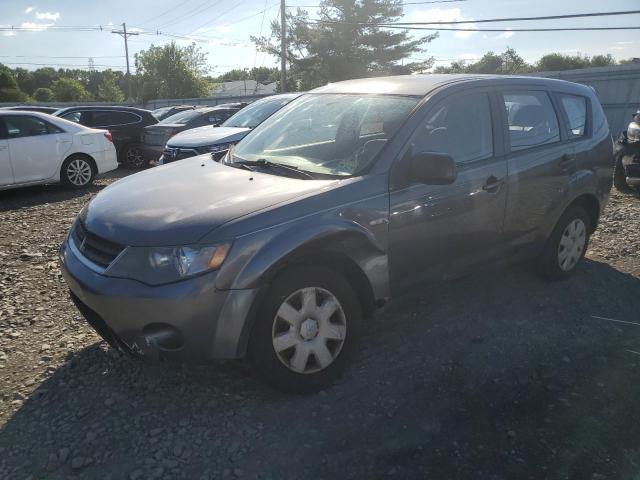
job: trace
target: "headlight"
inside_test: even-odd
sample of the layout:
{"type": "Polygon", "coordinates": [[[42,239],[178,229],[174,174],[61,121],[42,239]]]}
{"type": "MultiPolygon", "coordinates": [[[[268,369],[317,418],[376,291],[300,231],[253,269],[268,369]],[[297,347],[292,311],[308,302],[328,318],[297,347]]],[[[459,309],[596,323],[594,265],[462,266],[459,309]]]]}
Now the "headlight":
{"type": "Polygon", "coordinates": [[[227,150],[234,144],[229,142],[230,143],[225,143],[212,145],[201,147],[198,149],[203,153],[216,153],[227,150]]]}
{"type": "Polygon", "coordinates": [[[631,123],[628,128],[627,133],[627,140],[631,143],[640,141],[640,126],[636,123],[631,123]]]}
{"type": "Polygon", "coordinates": [[[188,278],[201,273],[218,269],[224,261],[231,247],[230,242],[216,245],[197,245],[173,247],[128,247],[122,254],[108,269],[104,274],[115,277],[133,279],[150,285],[157,285],[169,283],[188,278]]]}

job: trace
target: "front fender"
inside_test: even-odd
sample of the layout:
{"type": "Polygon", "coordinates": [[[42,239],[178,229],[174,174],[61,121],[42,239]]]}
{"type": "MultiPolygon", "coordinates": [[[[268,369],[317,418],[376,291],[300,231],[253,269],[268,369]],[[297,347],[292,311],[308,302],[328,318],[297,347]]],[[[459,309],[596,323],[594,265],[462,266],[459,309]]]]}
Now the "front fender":
{"type": "Polygon", "coordinates": [[[304,258],[312,257],[322,261],[322,251],[345,257],[356,264],[369,282],[375,299],[388,298],[389,291],[388,261],[384,238],[379,238],[370,230],[351,219],[337,215],[332,218],[318,218],[314,216],[303,220],[281,225],[250,234],[237,239],[224,266],[217,277],[216,286],[220,290],[233,289],[252,289],[264,286],[285,264],[304,258]]]}

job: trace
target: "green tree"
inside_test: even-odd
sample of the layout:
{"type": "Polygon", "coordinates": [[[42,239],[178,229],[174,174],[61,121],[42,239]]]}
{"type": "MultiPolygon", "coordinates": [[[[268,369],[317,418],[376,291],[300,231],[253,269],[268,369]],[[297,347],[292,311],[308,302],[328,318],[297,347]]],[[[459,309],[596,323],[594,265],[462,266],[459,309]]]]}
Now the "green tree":
{"type": "Polygon", "coordinates": [[[37,88],[33,93],[33,97],[35,101],[42,102],[51,102],[55,101],[55,94],[51,89],[47,88],[37,88]]]}
{"type": "MultiPolygon", "coordinates": [[[[329,82],[378,75],[409,73],[425,70],[432,65],[432,58],[414,62],[403,63],[413,55],[423,53],[425,45],[437,37],[437,33],[411,40],[407,31],[387,31],[374,24],[394,22],[403,16],[403,8],[400,0],[321,0],[317,16],[321,22],[311,21],[307,10],[298,9],[295,13],[287,13],[287,58],[290,64],[291,76],[296,79],[296,87],[303,89],[312,88],[329,82]]],[[[271,23],[271,37],[251,37],[260,50],[280,57],[279,39],[280,25],[277,20],[271,23]]],[[[287,89],[291,89],[292,85],[287,85],[287,89]]]]}
{"type": "Polygon", "coordinates": [[[247,80],[251,79],[263,84],[271,83],[280,79],[280,72],[278,68],[260,67],[255,67],[251,69],[233,69],[214,79],[218,82],[224,82],[242,80],[247,80]]]}
{"type": "Polygon", "coordinates": [[[5,102],[23,102],[28,100],[28,96],[20,90],[11,70],[3,65],[0,65],[0,101],[5,102]]]}
{"type": "Polygon", "coordinates": [[[117,76],[110,70],[106,70],[101,75],[102,79],[98,87],[98,94],[97,96],[99,100],[111,102],[122,102],[125,100],[125,96],[117,83],[117,76]]]}
{"type": "Polygon", "coordinates": [[[187,47],[181,47],[174,42],[161,46],[152,46],[135,55],[135,61],[137,72],[133,85],[136,91],[136,95],[143,101],[162,98],[178,98],[201,97],[206,96],[210,90],[210,86],[205,76],[207,72],[206,56],[194,43],[187,47]]]}
{"type": "Polygon", "coordinates": [[[448,66],[440,66],[435,69],[435,73],[463,73],[486,74],[520,74],[532,71],[532,67],[526,63],[522,57],[512,48],[508,47],[505,51],[499,54],[492,52],[486,53],[481,59],[476,62],[468,63],[461,61],[454,62],[448,66]]]}
{"type": "Polygon", "coordinates": [[[62,102],[77,101],[88,101],[92,100],[92,97],[80,81],[72,78],[61,78],[53,82],[52,89],[57,100],[62,102]]]}

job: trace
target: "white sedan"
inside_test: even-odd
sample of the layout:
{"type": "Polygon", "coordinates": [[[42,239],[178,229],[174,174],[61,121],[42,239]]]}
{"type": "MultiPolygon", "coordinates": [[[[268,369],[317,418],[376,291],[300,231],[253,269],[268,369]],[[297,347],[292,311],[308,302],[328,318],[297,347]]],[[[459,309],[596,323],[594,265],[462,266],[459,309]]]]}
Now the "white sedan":
{"type": "Polygon", "coordinates": [[[118,165],[115,149],[109,131],[88,128],[72,122],[43,113],[23,111],[0,111],[0,190],[36,184],[60,182],[71,188],[82,188],[91,184],[96,175],[116,169],[118,165]]]}

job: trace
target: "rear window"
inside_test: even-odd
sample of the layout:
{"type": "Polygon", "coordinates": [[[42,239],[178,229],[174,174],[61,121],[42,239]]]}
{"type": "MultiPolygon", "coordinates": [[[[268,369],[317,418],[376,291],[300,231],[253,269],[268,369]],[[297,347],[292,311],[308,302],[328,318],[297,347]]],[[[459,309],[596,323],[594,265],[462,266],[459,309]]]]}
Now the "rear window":
{"type": "Polygon", "coordinates": [[[569,138],[575,138],[584,136],[586,128],[587,106],[586,98],[579,96],[563,94],[560,94],[559,97],[568,119],[569,124],[567,133],[569,138]]]}
{"type": "Polygon", "coordinates": [[[159,122],[161,124],[186,124],[191,120],[196,118],[202,115],[202,112],[198,110],[187,110],[175,114],[168,117],[159,122]]]}
{"type": "Polygon", "coordinates": [[[509,133],[512,152],[536,147],[542,145],[560,141],[559,123],[548,93],[540,91],[522,91],[520,92],[505,92],[503,96],[508,119],[509,133]]]}

